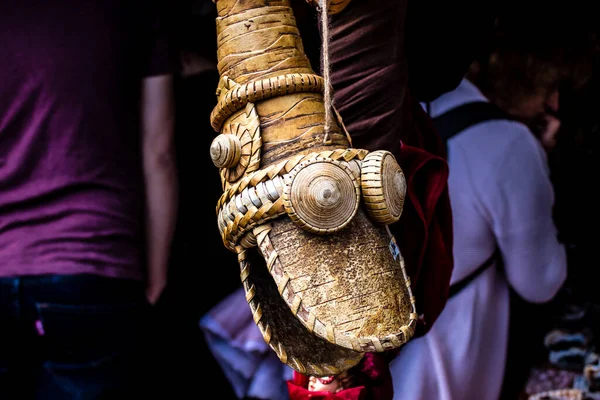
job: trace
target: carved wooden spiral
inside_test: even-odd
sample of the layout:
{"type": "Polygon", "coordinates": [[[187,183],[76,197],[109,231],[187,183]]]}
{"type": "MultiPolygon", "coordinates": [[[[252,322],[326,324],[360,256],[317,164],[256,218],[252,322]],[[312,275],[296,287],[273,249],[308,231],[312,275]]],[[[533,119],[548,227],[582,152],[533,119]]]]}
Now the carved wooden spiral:
{"type": "Polygon", "coordinates": [[[391,152],[379,150],[369,153],[364,159],[362,164],[361,181],[362,193],[367,211],[374,222],[387,225],[398,221],[402,213],[407,188],[404,174],[391,152]]]}
{"type": "Polygon", "coordinates": [[[211,142],[210,152],[211,158],[215,166],[219,168],[232,168],[238,163],[241,157],[241,150],[242,148],[240,140],[236,135],[230,134],[220,134],[211,142]]]}
{"type": "Polygon", "coordinates": [[[297,166],[287,177],[283,197],[285,209],[292,220],[300,227],[310,232],[321,234],[327,234],[338,231],[346,226],[356,213],[360,200],[360,184],[350,168],[335,160],[321,160],[308,161],[297,166]]]}

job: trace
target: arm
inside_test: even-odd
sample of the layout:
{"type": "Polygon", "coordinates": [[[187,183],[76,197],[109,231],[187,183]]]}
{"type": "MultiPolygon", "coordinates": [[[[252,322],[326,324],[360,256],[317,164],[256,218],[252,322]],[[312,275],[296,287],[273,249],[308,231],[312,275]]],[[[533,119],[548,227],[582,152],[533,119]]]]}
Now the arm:
{"type": "Polygon", "coordinates": [[[496,184],[497,190],[489,191],[489,200],[495,202],[493,216],[493,227],[503,257],[505,272],[509,283],[521,297],[530,302],[541,303],[551,300],[562,286],[566,278],[567,271],[566,252],[564,246],[558,241],[556,228],[553,220],[554,190],[549,177],[549,171],[544,151],[535,138],[525,127],[520,124],[516,126],[524,132],[517,140],[512,142],[508,153],[510,155],[503,164],[498,166],[502,172],[496,184]]]}
{"type": "Polygon", "coordinates": [[[176,221],[178,198],[178,185],[174,149],[174,111],[173,80],[171,75],[160,75],[144,78],[142,86],[141,117],[142,133],[143,166],[146,191],[146,241],[148,254],[147,259],[147,296],[151,303],[156,302],[166,285],[170,252],[176,221]]]}

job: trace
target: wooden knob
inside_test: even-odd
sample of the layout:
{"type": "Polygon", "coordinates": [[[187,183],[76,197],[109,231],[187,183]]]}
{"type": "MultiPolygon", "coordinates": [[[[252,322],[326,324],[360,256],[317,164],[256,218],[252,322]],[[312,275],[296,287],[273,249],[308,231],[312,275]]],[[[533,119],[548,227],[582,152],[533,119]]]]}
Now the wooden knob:
{"type": "Polygon", "coordinates": [[[372,220],[380,224],[390,224],[398,221],[403,210],[407,187],[405,177],[401,168],[391,152],[378,150],[370,153],[363,159],[361,173],[361,183],[363,199],[368,213],[372,220]]]}
{"type": "Polygon", "coordinates": [[[213,141],[210,148],[210,152],[211,158],[215,166],[219,168],[231,168],[237,165],[241,157],[241,143],[238,137],[232,134],[219,134],[213,141]]]}
{"type": "Polygon", "coordinates": [[[296,224],[305,230],[319,234],[326,234],[338,231],[347,225],[356,214],[360,200],[360,184],[350,168],[341,163],[331,160],[312,160],[312,161],[300,164],[292,170],[286,180],[286,184],[283,195],[284,205],[289,216],[296,224]]]}

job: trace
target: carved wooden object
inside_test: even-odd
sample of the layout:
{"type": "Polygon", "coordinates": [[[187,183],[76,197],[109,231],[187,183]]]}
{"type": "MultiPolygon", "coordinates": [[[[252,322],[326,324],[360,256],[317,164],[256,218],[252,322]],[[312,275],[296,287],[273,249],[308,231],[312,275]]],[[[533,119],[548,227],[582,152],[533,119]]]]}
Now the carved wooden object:
{"type": "Polygon", "coordinates": [[[381,352],[399,347],[412,337],[417,318],[414,300],[398,248],[386,225],[398,221],[402,211],[406,187],[402,170],[391,153],[382,150],[373,152],[352,147],[350,138],[339,118],[326,135],[324,126],[323,78],[314,72],[305,54],[292,10],[287,0],[217,0],[218,66],[221,78],[217,90],[217,103],[211,115],[212,126],[219,133],[210,147],[211,158],[219,169],[224,191],[217,205],[217,222],[225,246],[237,254],[248,303],[265,340],[282,361],[301,373],[320,376],[339,374],[357,364],[365,352],[381,352]]]}

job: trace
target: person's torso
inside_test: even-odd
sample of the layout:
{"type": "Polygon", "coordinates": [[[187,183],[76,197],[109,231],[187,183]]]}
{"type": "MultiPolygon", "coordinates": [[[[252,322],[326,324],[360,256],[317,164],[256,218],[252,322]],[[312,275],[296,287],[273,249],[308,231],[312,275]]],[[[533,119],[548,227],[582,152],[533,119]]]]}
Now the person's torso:
{"type": "MultiPolygon", "coordinates": [[[[502,176],[502,166],[506,159],[513,141],[523,132],[513,132],[512,125],[517,123],[509,120],[488,120],[468,127],[453,136],[447,141],[449,170],[448,187],[453,217],[453,254],[455,262],[451,284],[457,283],[474,271],[491,257],[497,246],[496,239],[493,230],[493,220],[491,206],[483,201],[482,190],[494,190],[494,182],[502,176]]],[[[430,115],[434,118],[466,103],[488,101],[471,82],[464,80],[457,89],[442,96],[435,101],[429,104],[430,115]]]]}
{"type": "Polygon", "coordinates": [[[143,7],[138,9],[131,2],[82,0],[51,1],[26,0],[17,2],[0,1],[0,131],[0,276],[58,273],[96,272],[104,275],[140,277],[142,185],[138,130],[141,39],[144,35],[138,24],[143,7]]]}
{"type": "Polygon", "coordinates": [[[394,388],[394,400],[411,399],[444,400],[468,400],[475,399],[496,400],[500,393],[503,380],[507,346],[509,309],[508,288],[497,271],[491,268],[489,272],[479,278],[476,284],[470,285],[458,296],[450,299],[442,312],[427,334],[410,341],[400,349],[400,353],[390,364],[394,388]],[[493,297],[495,301],[488,301],[493,297]]]}
{"type": "MultiPolygon", "coordinates": [[[[509,315],[509,289],[501,270],[494,263],[451,298],[430,331],[422,338],[409,342],[392,365],[395,386],[400,394],[399,398],[456,399],[496,399],[500,392],[504,374],[505,354],[507,347],[509,315]],[[414,371],[405,376],[400,376],[410,368],[414,371]]],[[[486,132],[483,123],[466,129],[448,141],[449,163],[449,176],[448,183],[453,223],[453,245],[454,267],[450,284],[457,283],[472,273],[494,253],[496,245],[491,219],[486,206],[479,201],[481,182],[490,181],[496,165],[501,164],[512,139],[509,134],[498,135],[492,131],[486,132]]],[[[456,90],[444,95],[430,105],[431,116],[435,117],[453,108],[468,102],[486,100],[470,83],[463,82],[456,90]]],[[[510,124],[515,122],[505,121],[489,121],[484,124],[510,124]]]]}

